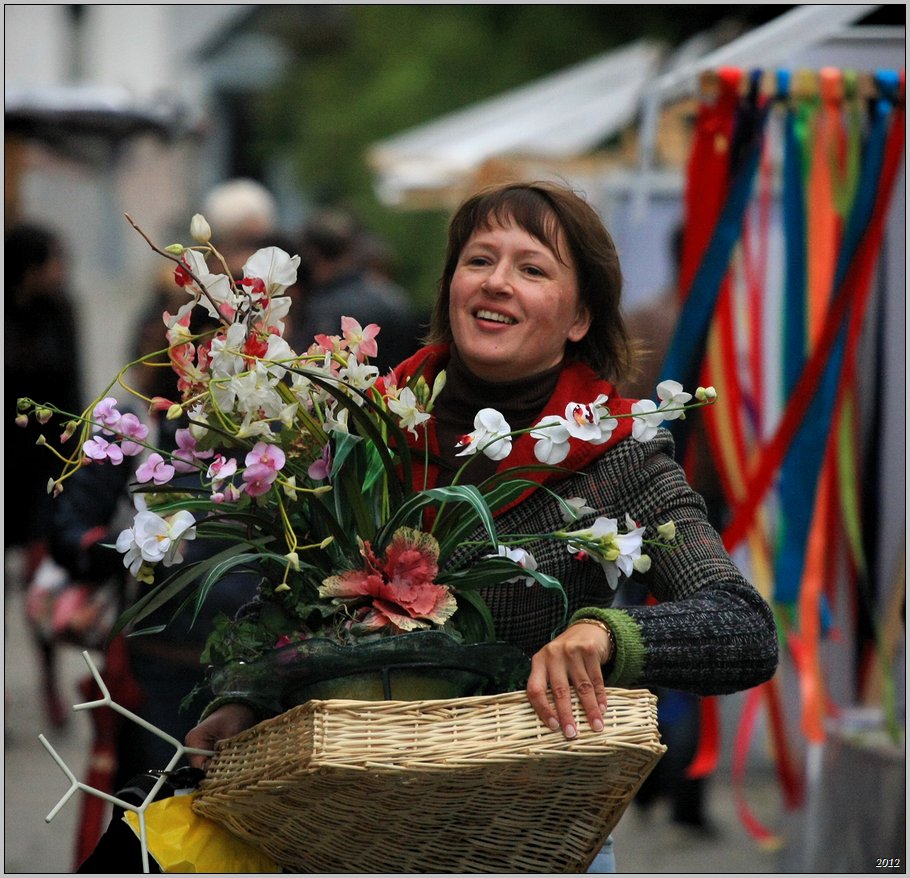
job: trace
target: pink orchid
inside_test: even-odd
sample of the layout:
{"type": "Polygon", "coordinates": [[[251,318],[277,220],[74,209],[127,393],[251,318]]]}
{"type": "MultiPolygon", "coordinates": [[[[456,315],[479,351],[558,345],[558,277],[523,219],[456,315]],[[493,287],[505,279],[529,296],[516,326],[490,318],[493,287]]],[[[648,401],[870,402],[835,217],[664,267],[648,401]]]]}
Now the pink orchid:
{"type": "Polygon", "coordinates": [[[366,562],[364,569],[350,570],[324,580],[320,590],[320,596],[358,603],[365,598],[369,599],[369,610],[358,623],[366,629],[375,630],[389,627],[403,631],[429,627],[429,623],[443,625],[457,610],[456,600],[448,587],[432,582],[438,572],[439,545],[431,535],[408,528],[400,528],[394,535],[381,563],[374,555],[368,543],[364,544],[362,553],[366,562]]]}
{"type": "Polygon", "coordinates": [[[119,465],[124,459],[123,452],[117,444],[109,442],[100,436],[87,440],[83,445],[82,450],[86,457],[96,461],[110,460],[112,464],[119,465]]]}
{"type": "Polygon", "coordinates": [[[246,489],[246,485],[236,486],[232,483],[228,483],[223,490],[213,491],[211,498],[212,502],[218,504],[229,503],[233,503],[238,501],[246,489]]]}
{"type": "Polygon", "coordinates": [[[267,493],[286,461],[285,454],[281,448],[264,442],[258,442],[245,458],[246,469],[244,470],[243,477],[248,495],[255,497],[267,493]]]}
{"type": "Polygon", "coordinates": [[[147,438],[150,429],[135,414],[127,413],[122,416],[117,427],[117,433],[122,437],[121,448],[124,456],[136,456],[144,450],[141,442],[147,438]]]}
{"type": "Polygon", "coordinates": [[[331,472],[332,455],[331,454],[331,445],[327,442],[320,457],[310,465],[307,472],[309,477],[314,480],[321,480],[328,479],[331,472]]]}
{"type": "Polygon", "coordinates": [[[108,433],[112,433],[118,424],[122,416],[117,407],[117,400],[112,397],[108,397],[101,400],[93,409],[93,419],[103,425],[101,428],[96,427],[96,429],[101,429],[108,433]]]}
{"type": "Polygon", "coordinates": [[[341,321],[342,331],[350,351],[360,360],[366,357],[375,357],[378,353],[378,346],[375,340],[380,331],[380,327],[374,323],[368,324],[365,328],[356,320],[350,317],[342,316],[341,321]]]}
{"type": "Polygon", "coordinates": [[[177,448],[173,455],[173,464],[177,472],[184,473],[190,472],[197,468],[195,461],[211,458],[214,454],[213,450],[203,451],[197,450],[197,443],[196,439],[187,427],[176,430],[175,437],[177,448]]]}
{"type": "Polygon", "coordinates": [[[330,336],[325,334],[318,334],[314,336],[315,343],[310,348],[316,353],[320,352],[325,353],[337,353],[345,349],[346,344],[339,335],[330,336]]]}
{"type": "Polygon", "coordinates": [[[175,473],[174,466],[165,462],[161,455],[157,453],[152,453],[146,461],[137,468],[136,475],[137,480],[141,483],[146,483],[152,481],[157,485],[164,485],[172,479],[175,473]]]}
{"type": "Polygon", "coordinates": [[[207,477],[217,482],[221,482],[233,475],[237,469],[237,462],[235,458],[225,459],[222,454],[216,454],[206,473],[207,477]]]}

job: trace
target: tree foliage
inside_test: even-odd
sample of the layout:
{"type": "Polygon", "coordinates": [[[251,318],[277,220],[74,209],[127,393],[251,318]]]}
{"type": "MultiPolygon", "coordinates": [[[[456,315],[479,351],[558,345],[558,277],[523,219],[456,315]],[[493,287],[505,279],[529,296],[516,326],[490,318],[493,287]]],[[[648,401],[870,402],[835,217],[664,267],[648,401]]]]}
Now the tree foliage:
{"type": "MultiPolygon", "coordinates": [[[[398,212],[379,204],[365,155],[372,143],[558,70],[648,34],[672,43],[714,22],[720,14],[716,6],[590,5],[364,5],[345,6],[341,27],[320,43],[313,41],[261,103],[262,119],[252,129],[262,133],[261,152],[290,158],[300,190],[311,203],[346,203],[371,229],[385,237],[398,257],[400,279],[416,301],[426,305],[432,298],[443,252],[446,215],[437,211],[398,212]]],[[[745,13],[772,17],[788,7],[739,7],[745,13]]]]}

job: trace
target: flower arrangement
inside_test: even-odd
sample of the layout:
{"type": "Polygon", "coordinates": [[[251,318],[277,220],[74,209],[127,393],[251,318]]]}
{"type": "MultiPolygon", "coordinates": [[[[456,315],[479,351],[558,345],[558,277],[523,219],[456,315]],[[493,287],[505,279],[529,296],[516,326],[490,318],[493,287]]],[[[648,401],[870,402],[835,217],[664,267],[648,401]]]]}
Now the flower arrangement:
{"type": "MultiPolygon", "coordinates": [[[[447,487],[414,486],[415,454],[446,377],[442,372],[430,387],[421,375],[412,376],[401,386],[369,363],[377,353],[378,326],[342,317],[339,335],[318,335],[305,353],[292,350],[284,336],[299,259],[274,246],[252,254],[239,281],[232,278],[202,216],[194,216],[190,231],[195,244],[159,248],[127,217],[156,253],[175,262],[175,279],[188,295],[176,314],[163,313],[165,346],[128,364],[82,414],[62,412],[50,404],[19,398],[17,423],[46,422],[55,414],[68,419],[59,444],[77,441],[71,454],[53,449],[63,462],[62,473],[47,486],[56,495],[76,471],[85,466],[118,465],[135,456],[134,521],[115,541],[126,568],[148,588],[117,622],[117,630],[133,626],[174,598],[200,603],[228,572],[253,569],[261,578],[264,607],[255,620],[221,621],[210,638],[203,660],[251,660],[280,646],[316,636],[344,644],[422,629],[439,629],[466,643],[495,638],[491,616],[477,591],[480,586],[518,579],[562,592],[561,582],[539,570],[526,546],[537,540],[557,540],[580,559],[599,562],[611,589],[624,576],[649,568],[648,544],[671,549],[676,536],[672,521],[660,527],[658,540],[647,540],[635,521],[598,518],[589,527],[571,527],[591,511],[582,498],[551,497],[559,505],[566,528],[532,536],[499,535],[493,512],[518,497],[531,483],[510,472],[476,486],[461,481],[475,454],[506,460],[515,434],[499,412],[486,407],[477,413],[474,430],[457,441],[465,463],[447,487]],[[173,450],[154,447],[142,419],[122,409],[111,393],[116,384],[180,427],[173,450]],[[177,378],[177,398],[146,397],[126,380],[131,368],[172,368],[177,378]],[[480,528],[482,557],[468,568],[454,568],[452,554],[480,528]],[[184,563],[185,546],[192,540],[212,543],[204,559],[184,563]],[[190,317],[200,308],[216,328],[191,332],[190,317]]],[[[699,388],[694,397],[670,380],[657,388],[659,402],[641,399],[628,415],[612,415],[607,397],[570,403],[563,417],[547,417],[530,428],[540,466],[557,467],[566,459],[571,441],[606,442],[622,417],[633,417],[633,439],[649,440],[662,422],[714,401],[713,388],[699,388]]]]}

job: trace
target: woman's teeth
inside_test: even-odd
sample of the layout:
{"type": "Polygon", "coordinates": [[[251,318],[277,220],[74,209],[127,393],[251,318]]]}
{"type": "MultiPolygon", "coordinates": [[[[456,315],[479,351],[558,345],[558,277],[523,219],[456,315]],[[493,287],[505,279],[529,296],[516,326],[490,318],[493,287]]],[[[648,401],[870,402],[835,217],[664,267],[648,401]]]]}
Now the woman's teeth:
{"type": "Polygon", "coordinates": [[[515,324],[517,321],[509,316],[487,310],[479,310],[475,316],[480,319],[511,325],[515,324]]]}

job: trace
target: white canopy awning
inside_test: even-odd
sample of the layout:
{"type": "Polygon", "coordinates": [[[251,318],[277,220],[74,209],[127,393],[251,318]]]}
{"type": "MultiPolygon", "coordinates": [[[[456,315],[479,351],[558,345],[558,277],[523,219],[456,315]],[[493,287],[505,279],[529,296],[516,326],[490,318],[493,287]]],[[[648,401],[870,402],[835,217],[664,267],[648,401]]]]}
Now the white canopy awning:
{"type": "Polygon", "coordinates": [[[645,171],[650,165],[660,106],[695,93],[700,73],[723,66],[768,68],[785,62],[808,47],[823,43],[880,7],[876,5],[800,5],[718,48],[710,39],[694,39],[671,58],[664,59],[664,47],[652,41],[641,40],[374,144],[366,157],[375,174],[375,188],[380,199],[388,205],[403,205],[417,195],[450,190],[464,184],[486,163],[497,158],[555,160],[564,162],[586,155],[641,116],[640,167],[645,171]]]}
{"type": "Polygon", "coordinates": [[[436,189],[454,185],[491,157],[510,154],[557,157],[574,157],[594,148],[627,125],[637,112],[645,85],[657,72],[663,50],[658,43],[642,40],[436,120],[375,144],[369,151],[368,160],[377,175],[376,189],[382,201],[389,204],[401,204],[412,190],[436,189]]]}

